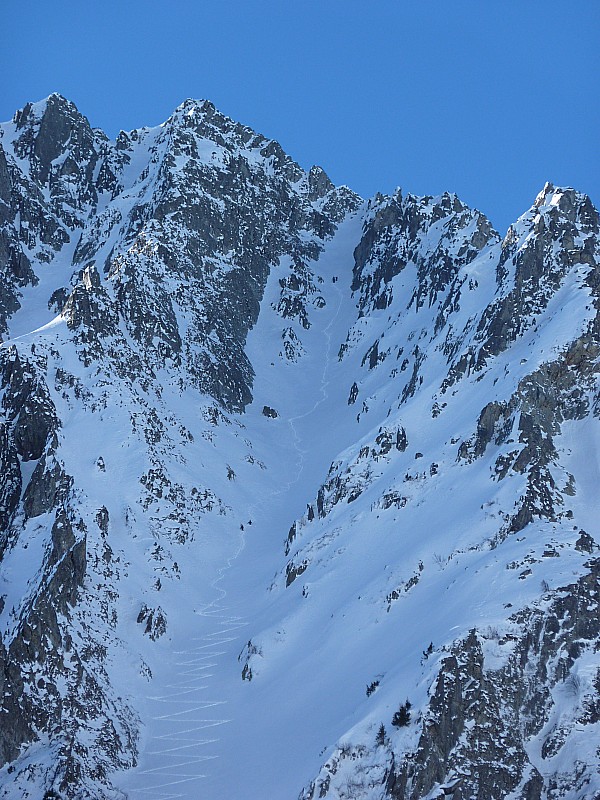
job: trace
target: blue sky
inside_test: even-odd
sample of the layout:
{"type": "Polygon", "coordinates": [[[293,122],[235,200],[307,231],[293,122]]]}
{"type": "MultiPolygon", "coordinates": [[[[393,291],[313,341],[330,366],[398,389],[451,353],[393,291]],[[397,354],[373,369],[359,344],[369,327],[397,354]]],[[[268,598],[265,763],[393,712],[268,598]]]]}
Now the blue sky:
{"type": "Polygon", "coordinates": [[[170,0],[70,1],[22,0],[4,5],[0,38],[0,119],[9,119],[17,108],[57,90],[73,101],[92,123],[114,137],[118,130],[161,123],[185,97],[208,98],[227,114],[278,141],[304,168],[318,162],[337,184],[346,183],[365,197],[399,187],[420,194],[436,194],[448,189],[487,214],[501,232],[529,206],[546,179],[586,191],[600,204],[600,0],[427,0],[319,0],[170,0]]]}

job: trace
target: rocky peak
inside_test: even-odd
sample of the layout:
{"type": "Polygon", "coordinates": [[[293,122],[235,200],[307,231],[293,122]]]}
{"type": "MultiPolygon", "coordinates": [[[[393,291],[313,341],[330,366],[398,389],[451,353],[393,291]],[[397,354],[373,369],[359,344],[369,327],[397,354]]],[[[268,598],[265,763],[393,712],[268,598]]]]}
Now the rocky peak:
{"type": "Polygon", "coordinates": [[[41,185],[47,185],[51,176],[63,175],[80,168],[82,163],[88,162],[95,152],[94,143],[94,134],[86,117],[79,113],[75,105],[58,94],[52,94],[44,101],[34,104],[29,103],[20,111],[16,113],[14,119],[17,135],[14,141],[15,152],[21,159],[30,158],[32,176],[41,185]],[[53,162],[64,156],[62,171],[57,173],[52,170],[53,162]]]}
{"type": "Polygon", "coordinates": [[[35,103],[29,103],[14,116],[12,125],[4,125],[4,140],[21,163],[26,162],[27,167],[23,178],[32,180],[48,200],[47,209],[69,230],[82,227],[86,218],[95,209],[98,199],[98,190],[95,179],[95,169],[102,149],[102,137],[93,131],[86,117],[82,115],[74,104],[58,94],[52,94],[45,100],[35,103]]]}
{"type": "Polygon", "coordinates": [[[478,328],[478,338],[483,342],[476,361],[481,366],[489,354],[498,354],[507,348],[516,338],[533,325],[565,282],[574,279],[578,273],[588,282],[590,269],[597,270],[600,253],[598,249],[598,215],[588,196],[571,189],[557,189],[547,183],[533,205],[508,231],[503,241],[496,269],[497,283],[496,296],[482,315],[478,328]]]}
{"type": "Polygon", "coordinates": [[[334,189],[334,186],[323,169],[318,166],[314,166],[309,170],[308,177],[309,190],[308,199],[312,202],[321,199],[334,189]]]}
{"type": "Polygon", "coordinates": [[[376,198],[364,228],[363,237],[356,249],[352,289],[360,291],[360,306],[362,313],[368,308],[384,309],[391,303],[393,292],[391,281],[410,265],[418,271],[419,284],[414,298],[419,307],[427,300],[430,306],[456,275],[458,269],[473,260],[484,247],[497,241],[498,235],[484,215],[467,207],[454,195],[446,193],[438,197],[419,197],[409,194],[404,197],[399,189],[394,196],[376,198]]]}
{"type": "Polygon", "coordinates": [[[594,207],[589,196],[572,188],[563,187],[555,188],[552,183],[547,182],[536,198],[533,208],[537,209],[541,213],[550,208],[557,207],[571,223],[577,223],[586,227],[598,225],[598,212],[594,207]]]}
{"type": "Polygon", "coordinates": [[[188,99],[182,103],[164,125],[165,129],[172,135],[176,146],[190,141],[185,131],[191,131],[201,140],[212,143],[218,148],[222,148],[230,152],[240,152],[249,154],[254,150],[254,158],[270,159],[274,168],[283,172],[288,180],[299,180],[303,173],[301,169],[283,150],[277,142],[266,138],[252,129],[233,120],[219,111],[210,101],[188,99]]]}

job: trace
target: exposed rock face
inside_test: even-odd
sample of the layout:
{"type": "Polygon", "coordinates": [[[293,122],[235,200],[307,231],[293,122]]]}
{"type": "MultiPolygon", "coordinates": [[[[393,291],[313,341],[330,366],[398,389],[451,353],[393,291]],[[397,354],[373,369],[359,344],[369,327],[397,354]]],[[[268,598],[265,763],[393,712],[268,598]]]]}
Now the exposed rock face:
{"type": "Polygon", "coordinates": [[[129,708],[112,709],[112,700],[106,695],[105,648],[88,630],[77,632],[76,607],[84,586],[87,562],[85,522],[74,514],[72,491],[74,479],[66,474],[58,456],[60,423],[45,380],[47,358],[27,358],[14,347],[2,350],[4,459],[7,467],[1,475],[4,504],[3,536],[4,564],[20,563],[17,552],[38,545],[41,559],[37,573],[29,577],[28,591],[11,610],[4,602],[5,642],[0,650],[0,680],[3,685],[2,715],[11,722],[1,727],[0,750],[3,765],[18,758],[24,744],[51,739],[57,763],[53,784],[68,796],[81,791],[90,761],[88,747],[97,763],[97,778],[105,774],[108,764],[131,764],[137,735],[129,708]],[[85,746],[78,744],[79,732],[92,719],[98,726],[98,735],[85,746]],[[21,477],[28,463],[35,463],[28,482],[21,477]],[[43,531],[28,541],[32,530],[43,531]]]}
{"type": "MultiPolygon", "coordinates": [[[[456,280],[459,270],[473,260],[485,246],[498,241],[498,235],[483,215],[464,206],[455,195],[445,194],[438,198],[408,195],[405,199],[399,191],[393,198],[378,197],[373,204],[362,238],[355,251],[353,290],[361,289],[361,311],[370,308],[385,309],[393,300],[391,281],[409,265],[417,268],[418,285],[409,303],[419,309],[426,301],[430,307],[437,302],[439,296],[451,285],[455,303],[460,293],[456,280]]],[[[446,304],[442,304],[439,311],[442,316],[446,304]]],[[[443,324],[441,315],[438,324],[443,324]]]]}
{"type": "MultiPolygon", "coordinates": [[[[537,800],[543,797],[559,797],[570,791],[582,797],[594,796],[592,776],[581,761],[570,762],[563,757],[569,750],[570,739],[593,740],[598,719],[598,673],[592,682],[582,686],[576,667],[577,660],[593,653],[600,631],[597,609],[599,594],[597,558],[587,565],[589,572],[574,585],[560,588],[562,595],[545,607],[527,609],[510,618],[510,632],[503,635],[495,631],[483,638],[475,630],[441,655],[438,674],[431,687],[428,704],[417,726],[417,748],[398,757],[387,745],[383,755],[385,797],[410,800],[451,796],[457,800],[516,797],[537,800]],[[494,649],[504,652],[503,667],[486,665],[494,649]],[[558,710],[563,696],[568,695],[572,709],[568,715],[558,710]],[[575,726],[565,722],[572,716],[575,726]]],[[[335,776],[344,760],[350,758],[356,762],[357,784],[366,790],[375,772],[364,747],[336,754],[323,769],[319,778],[301,797],[310,800],[317,797],[344,796],[334,792],[335,776]]]]}
{"type": "MultiPolygon", "coordinates": [[[[323,307],[310,264],[359,198],[347,189],[336,189],[319,167],[306,173],[273,142],[223,116],[208,102],[185,101],[163,127],[120,134],[115,143],[89,125],[72,103],[54,94],[44,102],[26,105],[2,131],[0,142],[0,331],[9,338],[13,329],[27,332],[60,315],[58,338],[16,340],[1,350],[2,409],[0,463],[0,547],[7,576],[31,541],[39,541],[40,559],[24,577],[27,596],[3,595],[4,627],[2,673],[6,678],[4,714],[14,723],[0,734],[2,764],[13,761],[28,743],[49,739],[56,759],[55,777],[35,767],[36,778],[66,796],[102,796],[110,770],[135,763],[137,733],[132,710],[124,700],[116,701],[104,661],[117,643],[118,595],[113,584],[122,570],[122,557],[111,547],[108,502],[95,512],[79,479],[68,473],[63,459],[72,450],[63,428],[71,414],[100,415],[115,402],[125,409],[132,436],[147,450],[148,460],[137,476],[139,507],[152,527],[179,543],[192,536],[191,525],[204,514],[228,512],[210,487],[184,485],[171,477],[164,458],[186,459],[174,450],[193,444],[194,436],[163,402],[158,372],[168,370],[167,386],[214,399],[203,411],[210,426],[226,419],[221,411],[243,410],[252,398],[253,368],[243,349],[247,334],[256,321],[270,270],[286,262],[277,307],[292,337],[296,318],[309,329],[312,308],[323,307]],[[88,614],[99,607],[105,631],[101,636],[89,626],[88,614]],[[36,287],[37,312],[22,305],[22,289],[36,287]],[[84,745],[80,733],[92,724],[100,733],[84,745]],[[30,690],[32,673],[42,676],[30,690]]],[[[149,595],[137,617],[145,634],[154,642],[167,631],[167,614],[149,595]]],[[[167,580],[178,579],[179,568],[165,542],[157,544],[150,558],[156,569],[154,592],[167,580]]],[[[118,526],[135,527],[136,511],[118,509],[118,526]]],[[[102,455],[96,456],[97,470],[108,471],[102,455]]],[[[17,773],[16,784],[27,779],[28,770],[17,773]]]]}
{"type": "Polygon", "coordinates": [[[31,269],[29,260],[19,245],[18,238],[14,225],[18,210],[13,193],[13,185],[5,154],[0,143],[0,262],[2,271],[0,285],[0,330],[3,335],[6,331],[6,319],[16,311],[20,305],[18,299],[18,287],[34,280],[34,275],[31,269]]]}
{"type": "MultiPolygon", "coordinates": [[[[351,384],[349,405],[365,397],[356,420],[373,417],[370,432],[335,461],[308,512],[291,525],[279,584],[292,592],[301,573],[304,593],[323,582],[337,559],[339,575],[350,569],[349,549],[360,551],[368,531],[345,506],[364,496],[377,520],[392,512],[402,537],[417,529],[430,536],[435,524],[449,531],[439,542],[450,554],[434,553],[433,563],[444,572],[471,551],[489,552],[499,564],[512,537],[529,546],[524,558],[504,564],[521,581],[530,580],[536,565],[570,551],[596,552],[585,531],[577,536],[577,495],[588,478],[575,476],[564,454],[582,446],[569,438],[598,426],[598,223],[588,198],[573,191],[546,187],[531,210],[512,228],[501,247],[487,225],[473,216],[468,230],[486,234],[447,245],[445,260],[437,244],[425,246],[444,267],[423,279],[424,255],[407,247],[417,239],[400,199],[379,202],[357,250],[353,285],[363,317],[371,308],[386,312],[380,334],[372,318],[368,326],[358,319],[340,351],[340,361],[360,363],[363,378],[351,384]],[[543,327],[570,316],[566,300],[575,282],[583,290],[576,324],[559,343],[547,338],[543,327]],[[490,482],[478,514],[457,521],[455,491],[475,510],[477,492],[462,473],[490,482]],[[467,396],[483,399],[468,435],[461,430],[467,396]],[[402,419],[399,453],[391,446],[394,438],[372,424],[385,416],[387,430],[402,419]],[[436,493],[449,502],[442,517],[430,512],[436,493]],[[383,370],[391,380],[383,389],[371,373],[383,370]],[[430,398],[430,423],[421,406],[430,398]],[[487,299],[475,305],[468,295],[487,299]],[[432,431],[439,423],[443,440],[432,431]]],[[[434,672],[427,669],[434,645],[422,650],[419,711],[406,731],[375,736],[379,722],[387,726],[392,718],[366,722],[344,737],[302,798],[393,797],[401,799],[595,797],[600,789],[595,775],[600,754],[590,745],[596,734],[597,611],[598,579],[596,562],[580,563],[581,576],[576,584],[550,586],[542,579],[543,597],[515,615],[499,612],[497,626],[473,628],[467,637],[442,645],[434,672]],[[587,756],[577,756],[579,733],[587,756]],[[421,695],[423,680],[432,686],[426,698],[421,695]]],[[[412,612],[399,610],[439,581],[422,562],[405,563],[410,553],[425,551],[409,543],[396,551],[402,567],[390,570],[391,549],[383,569],[396,574],[380,602],[399,615],[398,636],[406,640],[412,612]]],[[[461,214],[444,225],[450,231],[460,226],[461,214]]],[[[460,576],[438,590],[448,592],[460,576]]],[[[366,599],[375,604],[377,595],[371,590],[366,599]]],[[[347,658],[359,656],[351,647],[347,658]]]]}
{"type": "MultiPolygon", "coordinates": [[[[241,582],[264,561],[276,577],[246,600],[258,612],[237,665],[249,697],[281,697],[286,676],[322,675],[322,682],[294,681],[303,708],[297,776],[316,775],[301,798],[578,800],[597,797],[599,698],[597,435],[600,410],[600,235],[598,214],[585,194],[548,185],[502,240],[485,217],[452,195],[421,198],[399,192],[364,203],[347,188],[336,188],[319,166],[305,172],[272,141],[222,115],[210,102],[185,101],[163,125],[120,134],[113,143],[63,97],[26,105],[0,132],[0,687],[4,724],[0,725],[0,797],[116,798],[124,770],[135,768],[148,746],[140,732],[153,724],[139,696],[167,696],[155,677],[194,625],[211,604],[204,594],[238,558],[241,582]],[[216,543],[228,542],[220,563],[209,565],[216,543]]],[[[252,699],[239,712],[241,730],[252,716],[252,699]]]]}

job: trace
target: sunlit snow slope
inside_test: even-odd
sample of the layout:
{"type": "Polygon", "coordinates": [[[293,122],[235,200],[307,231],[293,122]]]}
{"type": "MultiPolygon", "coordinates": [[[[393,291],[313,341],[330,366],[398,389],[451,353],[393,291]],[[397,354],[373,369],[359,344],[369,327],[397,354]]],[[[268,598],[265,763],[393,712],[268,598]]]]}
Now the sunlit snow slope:
{"type": "Polygon", "coordinates": [[[334,187],[320,167],[305,172],[273,142],[222,115],[208,102],[185,101],[163,125],[122,134],[112,143],[59,94],[25,107],[0,129],[0,589],[2,724],[0,728],[0,798],[331,799],[577,800],[600,797],[599,525],[599,215],[586,195],[549,185],[502,239],[485,217],[454,197],[378,196],[366,203],[348,189],[334,187]]]}

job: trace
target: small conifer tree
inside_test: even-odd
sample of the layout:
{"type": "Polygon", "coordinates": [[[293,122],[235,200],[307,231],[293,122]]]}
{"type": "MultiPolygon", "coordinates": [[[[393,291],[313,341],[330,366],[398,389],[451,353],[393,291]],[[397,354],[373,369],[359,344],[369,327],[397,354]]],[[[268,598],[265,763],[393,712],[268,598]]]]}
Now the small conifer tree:
{"type": "Polygon", "coordinates": [[[400,706],[399,710],[395,713],[391,723],[396,727],[404,727],[409,725],[411,717],[410,712],[411,704],[408,698],[405,703],[400,706]]]}

